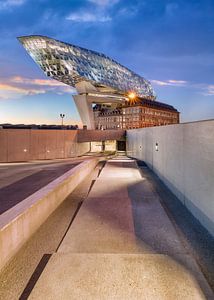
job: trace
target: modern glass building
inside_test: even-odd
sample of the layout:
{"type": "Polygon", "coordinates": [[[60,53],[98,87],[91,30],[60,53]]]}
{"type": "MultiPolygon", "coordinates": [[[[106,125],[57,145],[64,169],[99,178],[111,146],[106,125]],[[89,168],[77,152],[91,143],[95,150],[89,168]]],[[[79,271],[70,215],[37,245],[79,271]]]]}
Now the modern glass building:
{"type": "Polygon", "coordinates": [[[150,82],[103,54],[76,46],[58,41],[54,39],[42,36],[27,36],[18,38],[22,44],[33,59],[45,73],[48,76],[74,87],[78,83],[82,81],[88,81],[98,88],[102,88],[108,87],[118,93],[124,94],[131,91],[136,93],[137,96],[153,99],[155,98],[154,92],[150,83],[150,82]]]}
{"type": "Polygon", "coordinates": [[[37,63],[47,76],[76,88],[78,95],[73,96],[76,105],[83,123],[89,128],[95,128],[94,116],[92,106],[93,103],[118,103],[123,104],[127,99],[127,95],[131,93],[144,99],[155,100],[155,94],[149,81],[123,66],[119,63],[103,54],[56,40],[49,37],[39,36],[24,36],[18,38],[24,47],[36,63],[37,63]]]}

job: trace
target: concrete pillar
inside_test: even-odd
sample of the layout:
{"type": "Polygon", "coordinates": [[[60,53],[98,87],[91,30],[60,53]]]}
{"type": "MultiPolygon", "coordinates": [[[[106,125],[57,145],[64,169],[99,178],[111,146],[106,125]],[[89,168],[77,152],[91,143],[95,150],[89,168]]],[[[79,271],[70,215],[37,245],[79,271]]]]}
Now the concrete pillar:
{"type": "Polygon", "coordinates": [[[73,98],[81,118],[83,125],[87,125],[87,129],[95,129],[94,114],[93,115],[92,103],[87,99],[87,95],[85,94],[81,94],[83,95],[74,95],[73,98]]]}

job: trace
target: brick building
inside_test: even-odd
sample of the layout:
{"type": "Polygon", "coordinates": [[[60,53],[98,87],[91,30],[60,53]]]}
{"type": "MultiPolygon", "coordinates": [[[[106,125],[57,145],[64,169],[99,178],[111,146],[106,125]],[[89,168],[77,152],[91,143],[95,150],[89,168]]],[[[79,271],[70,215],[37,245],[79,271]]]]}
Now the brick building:
{"type": "Polygon", "coordinates": [[[97,105],[94,107],[95,129],[130,129],[146,127],[166,125],[171,124],[175,124],[179,123],[179,113],[173,106],[160,102],[141,98],[137,98],[134,103],[128,102],[122,106],[113,107],[109,105],[97,105]]]}

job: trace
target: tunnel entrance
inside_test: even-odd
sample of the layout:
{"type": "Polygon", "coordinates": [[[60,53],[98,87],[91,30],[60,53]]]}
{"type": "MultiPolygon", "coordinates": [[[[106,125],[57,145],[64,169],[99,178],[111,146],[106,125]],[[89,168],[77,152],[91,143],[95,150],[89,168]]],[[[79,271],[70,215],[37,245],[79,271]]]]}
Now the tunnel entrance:
{"type": "Polygon", "coordinates": [[[117,151],[126,151],[126,141],[117,141],[117,151]]]}

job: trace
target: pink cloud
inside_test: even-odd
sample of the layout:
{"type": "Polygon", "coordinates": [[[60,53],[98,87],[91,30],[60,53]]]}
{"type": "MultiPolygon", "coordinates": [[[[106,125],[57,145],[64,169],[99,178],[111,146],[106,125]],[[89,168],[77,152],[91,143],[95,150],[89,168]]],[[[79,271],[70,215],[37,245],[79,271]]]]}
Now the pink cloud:
{"type": "Polygon", "coordinates": [[[15,77],[10,78],[10,81],[16,83],[24,84],[28,84],[44,86],[61,86],[65,87],[66,85],[64,83],[57,81],[53,79],[35,79],[27,78],[19,76],[15,76],[15,77]]]}
{"type": "Polygon", "coordinates": [[[169,80],[162,81],[158,80],[151,80],[151,81],[154,85],[163,86],[186,86],[188,82],[183,80],[173,80],[171,79],[169,80]]]}
{"type": "Polygon", "coordinates": [[[39,90],[31,88],[31,89],[22,88],[22,87],[13,86],[9,84],[0,83],[0,99],[7,99],[16,98],[20,98],[20,96],[31,95],[46,93],[44,89],[39,89],[39,90]]]}
{"type": "Polygon", "coordinates": [[[49,92],[53,92],[58,94],[62,94],[66,93],[73,94],[75,93],[75,89],[58,81],[50,79],[37,79],[27,78],[19,76],[13,76],[15,77],[5,78],[0,81],[0,99],[14,99],[22,97],[20,96],[39,94],[43,94],[49,92]]]}

